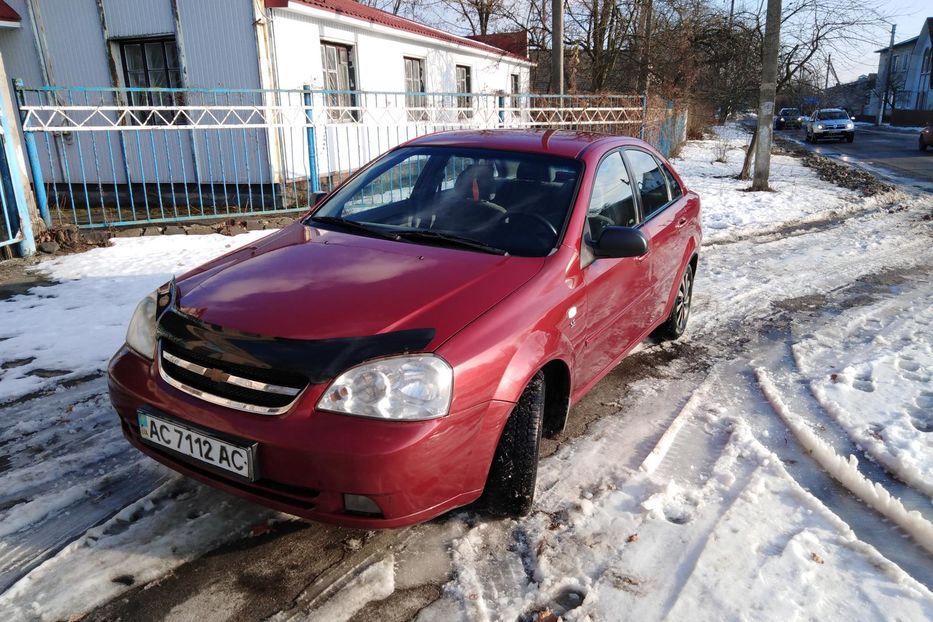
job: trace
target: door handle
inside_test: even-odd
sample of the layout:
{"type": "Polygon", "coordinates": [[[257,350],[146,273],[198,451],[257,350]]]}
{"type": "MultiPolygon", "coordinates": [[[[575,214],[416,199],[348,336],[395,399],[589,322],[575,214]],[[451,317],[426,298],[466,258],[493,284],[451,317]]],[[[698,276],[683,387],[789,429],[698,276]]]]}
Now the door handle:
{"type": "Polygon", "coordinates": [[[676,226],[677,229],[681,228],[687,224],[688,220],[687,218],[681,218],[678,222],[676,226]]]}

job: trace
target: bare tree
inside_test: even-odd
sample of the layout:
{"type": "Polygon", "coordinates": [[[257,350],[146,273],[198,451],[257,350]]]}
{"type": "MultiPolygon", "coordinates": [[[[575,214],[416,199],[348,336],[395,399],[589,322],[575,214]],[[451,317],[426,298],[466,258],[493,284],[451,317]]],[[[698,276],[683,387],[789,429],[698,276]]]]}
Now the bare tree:
{"type": "Polygon", "coordinates": [[[356,0],[362,4],[394,14],[409,18],[419,18],[422,6],[420,0],[356,0]]]}
{"type": "Polygon", "coordinates": [[[569,0],[566,4],[567,20],[565,31],[565,43],[578,47],[588,61],[591,78],[591,90],[601,92],[608,84],[611,76],[627,47],[633,34],[636,14],[634,4],[627,0],[569,0]]]}

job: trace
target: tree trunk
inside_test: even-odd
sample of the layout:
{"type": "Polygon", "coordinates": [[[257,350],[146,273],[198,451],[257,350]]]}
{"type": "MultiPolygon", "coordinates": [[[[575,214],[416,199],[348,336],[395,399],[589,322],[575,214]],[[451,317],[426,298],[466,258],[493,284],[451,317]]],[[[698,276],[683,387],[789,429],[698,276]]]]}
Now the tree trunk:
{"type": "Polygon", "coordinates": [[[738,177],[741,180],[747,180],[751,178],[751,168],[757,143],[758,133],[757,127],[753,132],[751,140],[746,152],[742,169],[738,177]]]}
{"type": "Polygon", "coordinates": [[[754,177],[751,189],[755,191],[769,190],[770,156],[778,64],[778,57],[780,40],[781,0],[768,0],[767,15],[763,49],[763,59],[757,134],[757,143],[755,147],[754,177]]]}

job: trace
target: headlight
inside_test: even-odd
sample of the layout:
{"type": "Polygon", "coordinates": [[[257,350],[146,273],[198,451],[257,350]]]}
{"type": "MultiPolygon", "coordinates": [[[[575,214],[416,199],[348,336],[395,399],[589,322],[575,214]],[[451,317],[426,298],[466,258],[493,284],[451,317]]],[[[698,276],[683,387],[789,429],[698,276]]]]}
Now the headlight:
{"type": "Polygon", "coordinates": [[[816,127],[816,129],[823,129],[824,127],[824,125],[822,124],[817,124],[816,127]]]}
{"type": "Polygon", "coordinates": [[[445,416],[448,412],[451,400],[453,381],[453,371],[449,364],[439,357],[429,354],[391,357],[364,363],[345,372],[335,379],[321,397],[317,405],[317,409],[366,417],[396,420],[422,420],[445,416]]]}
{"type": "Polygon", "coordinates": [[[852,129],[854,128],[854,124],[852,122],[848,122],[846,126],[847,129],[852,129]]]}
{"type": "Polygon", "coordinates": [[[785,121],[784,117],[780,117],[780,119],[778,119],[782,122],[783,122],[785,121]]]}
{"type": "Polygon", "coordinates": [[[126,337],[126,345],[149,360],[154,358],[156,343],[156,318],[157,302],[156,293],[154,292],[143,299],[137,306],[130,321],[126,337]]]}

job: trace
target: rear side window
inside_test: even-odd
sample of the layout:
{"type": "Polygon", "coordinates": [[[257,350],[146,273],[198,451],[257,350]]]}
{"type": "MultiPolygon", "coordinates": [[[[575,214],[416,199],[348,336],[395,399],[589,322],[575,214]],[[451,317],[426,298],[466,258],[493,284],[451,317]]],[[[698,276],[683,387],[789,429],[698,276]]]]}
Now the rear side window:
{"type": "Polygon", "coordinates": [[[679,198],[683,195],[682,189],[674,176],[668,167],[662,165],[662,171],[668,183],[670,191],[670,197],[671,201],[677,200],[679,198]]]}
{"type": "Polygon", "coordinates": [[[641,197],[644,217],[646,217],[665,205],[669,202],[667,183],[658,163],[650,154],[639,150],[627,150],[626,155],[632,168],[632,173],[635,186],[641,197]]]}

